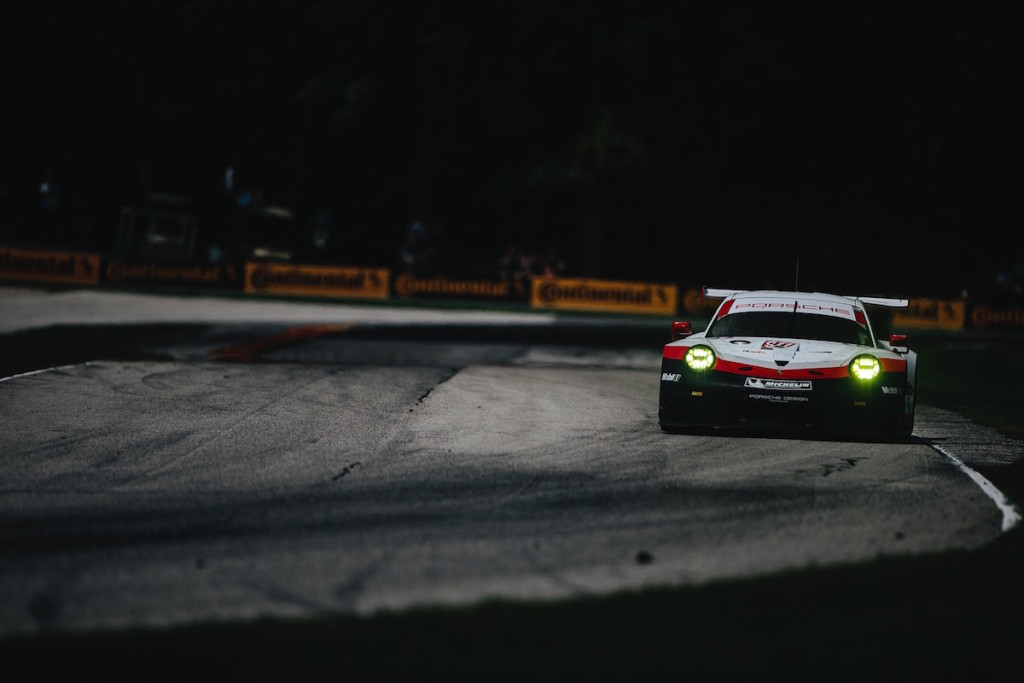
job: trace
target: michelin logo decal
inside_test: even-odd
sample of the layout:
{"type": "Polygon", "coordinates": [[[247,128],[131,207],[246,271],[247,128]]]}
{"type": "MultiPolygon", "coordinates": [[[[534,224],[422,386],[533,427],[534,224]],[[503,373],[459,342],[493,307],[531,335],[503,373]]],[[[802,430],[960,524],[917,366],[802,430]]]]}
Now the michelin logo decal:
{"type": "Polygon", "coordinates": [[[745,387],[762,390],[808,391],[812,390],[812,382],[808,380],[778,380],[749,377],[745,380],[745,387]]]}

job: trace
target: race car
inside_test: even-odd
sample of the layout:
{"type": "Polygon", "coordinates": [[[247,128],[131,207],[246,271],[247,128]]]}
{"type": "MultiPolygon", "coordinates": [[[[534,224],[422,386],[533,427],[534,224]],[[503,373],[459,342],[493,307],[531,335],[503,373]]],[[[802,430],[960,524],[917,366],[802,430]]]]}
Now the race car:
{"type": "Polygon", "coordinates": [[[914,426],[917,353],[909,348],[909,335],[891,334],[887,341],[876,338],[865,306],[908,307],[907,299],[847,296],[799,291],[705,289],[704,296],[722,299],[705,330],[693,333],[690,322],[672,322],[669,342],[663,348],[659,402],[659,424],[664,432],[682,432],[706,428],[750,428],[829,432],[899,439],[910,437],[914,426]]]}

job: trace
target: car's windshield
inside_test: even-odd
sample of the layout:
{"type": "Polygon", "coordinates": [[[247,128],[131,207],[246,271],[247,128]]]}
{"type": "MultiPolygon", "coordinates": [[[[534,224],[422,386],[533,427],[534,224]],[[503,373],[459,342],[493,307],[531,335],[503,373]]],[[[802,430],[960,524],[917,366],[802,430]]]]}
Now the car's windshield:
{"type": "Polygon", "coordinates": [[[706,333],[706,337],[732,337],[739,336],[778,337],[819,340],[871,346],[872,344],[868,330],[856,322],[848,319],[827,315],[789,312],[758,312],[733,313],[715,320],[706,333]]]}

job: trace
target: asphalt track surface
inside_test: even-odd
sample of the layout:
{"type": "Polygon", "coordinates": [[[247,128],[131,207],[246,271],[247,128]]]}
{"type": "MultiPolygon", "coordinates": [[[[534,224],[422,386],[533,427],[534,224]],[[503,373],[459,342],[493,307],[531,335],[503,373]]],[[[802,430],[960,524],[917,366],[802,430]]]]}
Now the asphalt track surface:
{"type": "Polygon", "coordinates": [[[203,322],[211,327],[196,339],[159,349],[167,360],[129,362],[103,359],[0,378],[0,636],[209,622],[372,613],[433,605],[469,605],[488,598],[537,599],[604,595],[643,587],[691,585],[721,579],[984,546],[1016,521],[970,466],[1018,457],[993,435],[944,411],[920,407],[915,438],[904,444],[736,434],[666,435],[657,426],[660,345],[629,345],[657,322],[558,316],[548,313],[420,309],[9,288],[0,291],[0,333],[60,324],[203,322]]]}

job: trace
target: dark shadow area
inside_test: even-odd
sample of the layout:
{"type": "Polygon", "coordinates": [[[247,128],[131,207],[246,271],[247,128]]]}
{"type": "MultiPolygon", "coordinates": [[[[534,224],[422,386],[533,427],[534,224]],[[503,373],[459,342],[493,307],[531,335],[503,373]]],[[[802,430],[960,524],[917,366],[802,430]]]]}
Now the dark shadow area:
{"type": "Polygon", "coordinates": [[[1024,103],[1018,83],[1024,13],[1016,3],[969,7],[865,5],[856,12],[825,4],[812,7],[667,0],[621,3],[504,0],[455,6],[447,2],[270,0],[244,10],[229,4],[107,2],[85,6],[18,4],[0,28],[0,43],[6,50],[4,129],[11,131],[0,167],[0,243],[26,247],[88,249],[209,264],[250,259],[383,266],[452,275],[495,275],[510,248],[529,265],[570,275],[732,286],[789,288],[798,276],[803,289],[950,297],[1020,290],[1024,259],[1020,225],[1024,103]]]}
{"type": "Polygon", "coordinates": [[[165,353],[151,350],[152,348],[196,338],[209,328],[205,325],[58,325],[8,334],[0,336],[0,377],[65,365],[102,360],[140,361],[147,360],[172,360],[171,356],[165,353]]]}
{"type": "Polygon", "coordinates": [[[667,341],[667,323],[660,321],[648,323],[633,322],[616,326],[615,322],[589,322],[584,318],[555,324],[476,325],[437,325],[381,326],[363,325],[338,334],[348,337],[368,339],[379,338],[486,344],[501,343],[574,346],[616,349],[637,348],[650,350],[660,356],[660,349],[667,341]]]}
{"type": "Polygon", "coordinates": [[[808,428],[728,425],[730,426],[712,427],[701,426],[683,427],[663,426],[662,431],[668,434],[704,436],[716,436],[732,438],[738,437],[768,439],[799,440],[841,442],[880,443],[922,443],[923,441],[914,437],[896,437],[879,434],[875,435],[858,432],[831,430],[809,426],[808,428]]]}
{"type": "Polygon", "coordinates": [[[1024,669],[1016,653],[1023,633],[1019,615],[1024,605],[1018,577],[1024,543],[1018,530],[977,551],[904,559],[882,559],[864,566],[804,570],[756,580],[724,581],[701,587],[647,590],[598,599],[583,598],[546,604],[495,602],[467,609],[424,609],[402,614],[308,620],[262,620],[245,624],[207,624],[181,628],[73,635],[54,634],[0,639],[0,654],[7,665],[41,681],[58,681],[85,674],[107,681],[257,680],[262,681],[344,679],[366,681],[459,680],[671,680],[990,681],[1018,680],[1024,669]]]}

